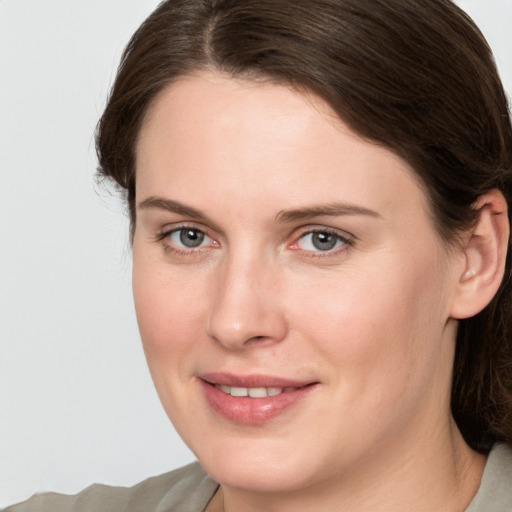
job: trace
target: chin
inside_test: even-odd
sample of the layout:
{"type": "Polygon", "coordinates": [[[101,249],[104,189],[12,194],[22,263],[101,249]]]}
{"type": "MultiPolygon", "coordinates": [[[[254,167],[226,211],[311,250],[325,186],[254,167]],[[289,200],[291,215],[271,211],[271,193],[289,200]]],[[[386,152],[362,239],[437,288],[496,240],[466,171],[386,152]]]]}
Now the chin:
{"type": "Polygon", "coordinates": [[[216,447],[208,447],[208,452],[197,452],[199,462],[208,474],[216,481],[225,486],[246,491],[263,492],[280,492],[303,488],[308,485],[308,477],[304,469],[312,470],[311,462],[301,461],[298,457],[299,453],[305,454],[301,449],[301,453],[286,442],[287,446],[279,446],[278,442],[267,440],[255,440],[243,439],[238,442],[228,441],[216,447]],[[226,444],[231,444],[227,448],[226,444]]]}
{"type": "Polygon", "coordinates": [[[227,487],[247,491],[266,493],[289,491],[305,487],[305,475],[297,475],[295,469],[281,463],[278,467],[269,463],[268,461],[257,464],[241,460],[237,461],[225,461],[208,464],[203,464],[204,469],[214,480],[227,487]]]}

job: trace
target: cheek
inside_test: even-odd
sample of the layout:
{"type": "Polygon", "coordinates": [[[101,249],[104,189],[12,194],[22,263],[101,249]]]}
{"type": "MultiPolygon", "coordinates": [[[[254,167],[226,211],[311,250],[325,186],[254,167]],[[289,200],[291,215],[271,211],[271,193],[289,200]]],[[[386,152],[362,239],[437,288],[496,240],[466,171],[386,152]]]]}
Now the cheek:
{"type": "Polygon", "coordinates": [[[183,362],[183,357],[194,344],[192,340],[197,340],[201,324],[199,320],[200,312],[205,309],[200,299],[205,296],[204,291],[199,290],[197,280],[179,278],[179,273],[173,274],[167,269],[155,270],[159,266],[143,261],[138,261],[134,254],[133,289],[137,318],[144,348],[152,374],[158,366],[166,367],[170,362],[174,364],[183,362]]]}
{"type": "Polygon", "coordinates": [[[295,287],[296,294],[292,300],[294,309],[290,316],[300,323],[297,328],[307,339],[314,340],[315,349],[323,358],[341,370],[332,377],[347,382],[339,389],[368,390],[370,394],[384,393],[388,391],[375,386],[389,383],[394,389],[386,388],[392,393],[397,391],[407,383],[426,381],[440,349],[444,326],[445,295],[441,274],[436,275],[432,261],[418,259],[414,265],[402,265],[396,258],[381,258],[378,264],[361,266],[363,270],[352,268],[345,272],[322,279],[313,290],[307,283],[295,287]]]}
{"type": "Polygon", "coordinates": [[[345,432],[356,450],[368,441],[386,435],[391,437],[422,410],[434,411],[444,386],[448,386],[450,375],[450,357],[442,350],[442,322],[428,324],[427,318],[434,319],[426,309],[433,306],[435,293],[418,300],[417,289],[426,286],[421,280],[383,278],[368,274],[354,282],[347,278],[341,286],[332,285],[331,293],[326,293],[320,302],[313,293],[305,300],[311,307],[302,309],[301,324],[304,335],[314,347],[310,358],[322,363],[330,395],[331,413],[337,420],[322,427],[336,439],[339,432],[345,432]]]}

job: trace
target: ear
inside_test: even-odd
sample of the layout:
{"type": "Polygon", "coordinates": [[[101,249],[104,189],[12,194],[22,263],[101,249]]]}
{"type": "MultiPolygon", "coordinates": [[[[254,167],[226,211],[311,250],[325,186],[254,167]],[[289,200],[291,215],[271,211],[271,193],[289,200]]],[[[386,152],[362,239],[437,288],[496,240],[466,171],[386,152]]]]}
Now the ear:
{"type": "Polygon", "coordinates": [[[502,281],[504,274],[506,257],[509,240],[509,224],[507,210],[507,203],[502,193],[496,189],[478,198],[474,208],[479,211],[478,222],[463,237],[463,264],[459,273],[457,287],[451,310],[451,317],[457,319],[469,318],[477,314],[487,306],[496,293],[502,281]]]}

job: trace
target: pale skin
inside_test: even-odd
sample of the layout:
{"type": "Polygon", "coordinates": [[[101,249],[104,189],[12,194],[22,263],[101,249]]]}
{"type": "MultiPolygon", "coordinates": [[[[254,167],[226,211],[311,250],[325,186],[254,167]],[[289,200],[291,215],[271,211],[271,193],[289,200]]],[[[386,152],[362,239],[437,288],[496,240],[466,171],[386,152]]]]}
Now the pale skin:
{"type": "Polygon", "coordinates": [[[490,301],[501,281],[508,234],[505,202],[498,192],[480,198],[481,222],[463,237],[461,246],[447,246],[435,229],[424,192],[410,167],[392,152],[358,137],[318,98],[278,85],[235,80],[216,73],[201,72],[181,79],[160,94],[143,123],[136,150],[137,160],[133,283],[137,314],[147,360],[163,406],[176,428],[208,473],[222,485],[208,510],[301,512],[314,510],[355,512],[400,510],[463,512],[478,489],[486,458],[467,447],[450,414],[450,387],[457,320],[477,313],[490,301]],[[217,414],[206,400],[199,381],[205,372],[226,372],[243,375],[262,374],[316,383],[309,395],[274,419],[255,425],[236,423],[217,414]]]}

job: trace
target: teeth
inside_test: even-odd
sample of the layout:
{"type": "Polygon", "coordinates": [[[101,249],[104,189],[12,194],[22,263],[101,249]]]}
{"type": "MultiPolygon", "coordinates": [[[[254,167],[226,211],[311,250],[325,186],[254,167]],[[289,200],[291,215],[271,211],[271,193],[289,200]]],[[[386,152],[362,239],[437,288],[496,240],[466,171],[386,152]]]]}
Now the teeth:
{"type": "Polygon", "coordinates": [[[239,397],[243,397],[248,396],[248,390],[247,388],[235,387],[231,387],[231,393],[229,393],[233,396],[239,397]]]}
{"type": "Polygon", "coordinates": [[[267,397],[268,393],[266,388],[249,388],[248,391],[248,395],[255,398],[262,397],[267,397]]]}
{"type": "Polygon", "coordinates": [[[225,385],[220,384],[216,384],[215,387],[220,390],[227,394],[237,397],[244,397],[261,398],[269,396],[276,396],[280,394],[284,391],[285,392],[294,391],[299,388],[289,387],[285,388],[273,387],[266,388],[264,387],[254,388],[232,387],[225,385]]]}

